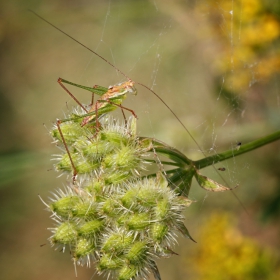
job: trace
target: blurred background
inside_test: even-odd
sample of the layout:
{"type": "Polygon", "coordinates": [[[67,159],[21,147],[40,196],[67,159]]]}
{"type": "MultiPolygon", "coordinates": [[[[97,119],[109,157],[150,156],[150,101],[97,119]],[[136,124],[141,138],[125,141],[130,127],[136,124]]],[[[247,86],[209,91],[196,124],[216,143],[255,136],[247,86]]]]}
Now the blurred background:
{"type": "MultiPolygon", "coordinates": [[[[76,279],[70,253],[55,252],[47,242],[53,222],[38,195],[47,201],[51,192],[66,184],[66,177],[59,177],[52,169],[51,155],[57,151],[48,132],[57,118],[63,118],[65,112],[75,104],[56,82],[59,77],[88,86],[98,85],[107,86],[126,80],[123,76],[103,61],[32,14],[27,9],[33,10],[113,63],[134,80],[153,88],[167,103],[187,127],[208,156],[236,147],[237,142],[245,143],[259,138],[280,129],[280,82],[279,78],[280,62],[280,2],[272,0],[248,0],[152,1],[145,0],[83,1],[22,1],[1,1],[0,18],[0,128],[1,252],[0,271],[4,279],[76,279]]],[[[280,227],[280,144],[279,140],[267,146],[217,165],[226,169],[223,175],[231,186],[240,185],[235,192],[240,201],[231,193],[207,193],[193,183],[190,198],[197,200],[186,212],[186,224],[197,244],[181,238],[175,250],[179,256],[158,261],[162,279],[279,279],[280,227]]],[[[134,110],[138,116],[138,133],[142,136],[155,137],[179,149],[190,158],[195,160],[203,157],[199,149],[175,118],[151,92],[137,85],[139,95],[128,98],[124,105],[134,110]]],[[[78,278],[83,279],[101,279],[94,275],[94,268],[78,268],[78,278]]],[[[71,87],[72,92],[84,103],[90,103],[89,93],[71,87]]],[[[213,179],[218,178],[211,168],[201,172],[213,179]]]]}

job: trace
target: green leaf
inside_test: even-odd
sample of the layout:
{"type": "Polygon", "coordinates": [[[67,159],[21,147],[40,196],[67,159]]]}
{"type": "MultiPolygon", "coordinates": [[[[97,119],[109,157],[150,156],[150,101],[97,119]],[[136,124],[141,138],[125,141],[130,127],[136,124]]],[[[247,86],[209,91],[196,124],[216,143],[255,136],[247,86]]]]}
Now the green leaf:
{"type": "Polygon", "coordinates": [[[178,195],[188,197],[189,193],[191,187],[192,179],[196,171],[195,170],[191,168],[187,170],[185,170],[178,168],[179,169],[174,169],[173,175],[168,178],[168,179],[170,186],[173,190],[175,185],[175,190],[178,195]]]}
{"type": "Polygon", "coordinates": [[[204,189],[208,191],[219,192],[223,191],[232,190],[232,188],[229,188],[222,185],[207,177],[202,175],[197,172],[196,171],[195,176],[197,181],[200,186],[204,189]]]}
{"type": "Polygon", "coordinates": [[[197,243],[191,236],[188,230],[185,226],[183,222],[178,222],[177,225],[176,224],[178,230],[182,233],[184,237],[191,239],[193,242],[197,243]]]}

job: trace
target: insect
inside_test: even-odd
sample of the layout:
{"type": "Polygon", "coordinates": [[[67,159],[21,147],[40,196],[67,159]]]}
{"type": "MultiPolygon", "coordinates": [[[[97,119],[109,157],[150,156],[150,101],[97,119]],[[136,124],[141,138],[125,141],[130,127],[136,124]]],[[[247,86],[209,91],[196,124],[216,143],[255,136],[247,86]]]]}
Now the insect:
{"type": "Polygon", "coordinates": [[[126,94],[128,93],[136,95],[137,91],[134,86],[134,82],[130,80],[129,81],[112,86],[109,86],[108,88],[96,85],[92,88],[77,84],[71,82],[59,77],[58,82],[63,89],[78,103],[81,108],[83,108],[86,113],[85,117],[82,121],[81,126],[83,126],[90,122],[94,120],[98,121],[98,117],[106,113],[110,112],[114,110],[118,107],[129,111],[133,114],[136,119],[137,117],[134,111],[121,105],[122,101],[126,98],[126,94]],[[64,85],[63,82],[89,91],[102,97],[94,103],[92,101],[91,107],[88,111],[75,97],[64,85]]]}
{"type": "MultiPolygon", "coordinates": [[[[121,105],[122,101],[126,98],[127,93],[132,94],[136,94],[137,92],[134,86],[134,82],[130,80],[113,86],[109,86],[108,88],[96,85],[92,88],[77,84],[71,82],[61,78],[59,78],[58,81],[59,85],[73,98],[86,113],[82,117],[81,125],[82,127],[90,123],[95,121],[94,129],[96,134],[101,126],[98,120],[103,115],[114,110],[119,107],[123,110],[128,110],[133,114],[136,119],[137,117],[134,111],[121,105]],[[101,97],[94,104],[93,99],[89,110],[83,105],[80,102],[66,87],[64,83],[87,90],[101,97]]],[[[68,121],[73,120],[70,118],[62,120],[57,120],[56,125],[59,132],[60,136],[69,158],[72,167],[73,173],[73,184],[78,173],[77,171],[61,128],[61,124],[68,121]]]]}
{"type": "Polygon", "coordinates": [[[242,144],[243,143],[239,142],[236,144],[236,148],[234,149],[239,150],[242,144]]]}
{"type": "Polygon", "coordinates": [[[227,168],[221,167],[217,169],[220,171],[225,171],[226,169],[227,168]]]}

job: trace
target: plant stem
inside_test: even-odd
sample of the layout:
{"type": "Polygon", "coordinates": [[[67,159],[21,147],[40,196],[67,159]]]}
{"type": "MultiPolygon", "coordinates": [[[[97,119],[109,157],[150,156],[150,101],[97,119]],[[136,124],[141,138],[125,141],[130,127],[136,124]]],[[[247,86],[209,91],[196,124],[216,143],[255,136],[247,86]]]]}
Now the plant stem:
{"type": "Polygon", "coordinates": [[[195,161],[193,161],[193,163],[197,169],[201,169],[216,163],[219,162],[223,161],[230,158],[235,157],[242,154],[258,148],[262,146],[266,145],[272,142],[280,139],[280,131],[274,133],[254,141],[250,142],[246,144],[242,144],[239,149],[233,149],[211,156],[195,161]]]}

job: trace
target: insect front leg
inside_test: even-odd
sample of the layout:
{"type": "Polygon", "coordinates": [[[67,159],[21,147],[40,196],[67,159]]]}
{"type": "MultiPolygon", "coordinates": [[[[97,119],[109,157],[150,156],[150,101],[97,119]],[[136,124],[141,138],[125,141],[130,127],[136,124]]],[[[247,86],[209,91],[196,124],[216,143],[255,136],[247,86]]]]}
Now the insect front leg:
{"type": "Polygon", "coordinates": [[[125,125],[127,125],[127,121],[126,117],[124,113],[124,110],[126,110],[130,112],[131,112],[131,113],[136,119],[138,118],[134,111],[128,108],[121,105],[122,104],[117,104],[113,102],[109,99],[105,100],[110,104],[117,106],[120,108],[121,108],[122,113],[125,123],[125,125]]]}
{"type": "Polygon", "coordinates": [[[115,103],[109,99],[107,99],[106,102],[108,102],[108,103],[116,106],[122,109],[122,111],[125,110],[129,111],[137,120],[138,118],[136,114],[133,110],[123,106],[120,104],[115,103]]]}
{"type": "Polygon", "coordinates": [[[92,106],[94,103],[94,93],[92,93],[92,98],[90,106],[92,106]]]}

